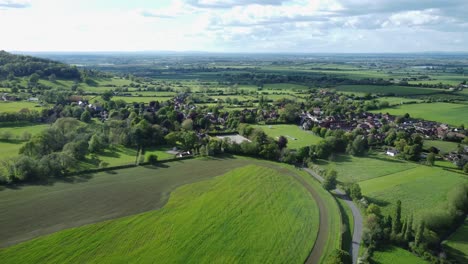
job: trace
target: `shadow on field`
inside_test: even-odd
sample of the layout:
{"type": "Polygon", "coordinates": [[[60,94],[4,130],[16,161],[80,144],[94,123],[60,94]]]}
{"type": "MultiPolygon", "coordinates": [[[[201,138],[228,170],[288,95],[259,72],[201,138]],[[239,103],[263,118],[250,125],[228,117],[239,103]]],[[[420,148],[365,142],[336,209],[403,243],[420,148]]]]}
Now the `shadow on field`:
{"type": "Polygon", "coordinates": [[[372,203],[377,205],[381,207],[384,207],[390,204],[389,202],[381,200],[381,199],[374,198],[368,197],[366,195],[367,201],[368,199],[369,204],[372,203]]]}
{"type": "Polygon", "coordinates": [[[11,190],[20,190],[24,187],[35,186],[52,186],[56,183],[70,183],[68,184],[82,183],[86,182],[93,178],[93,174],[79,174],[81,175],[69,176],[61,178],[51,178],[46,180],[29,182],[23,183],[17,183],[0,186],[0,191],[8,189],[11,190]]]}

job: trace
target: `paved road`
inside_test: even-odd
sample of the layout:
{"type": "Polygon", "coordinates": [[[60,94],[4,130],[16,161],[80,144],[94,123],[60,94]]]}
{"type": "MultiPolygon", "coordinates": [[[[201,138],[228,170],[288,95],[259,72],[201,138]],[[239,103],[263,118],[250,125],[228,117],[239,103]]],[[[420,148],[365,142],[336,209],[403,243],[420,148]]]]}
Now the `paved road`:
{"type": "MultiPolygon", "coordinates": [[[[357,264],[360,244],[362,238],[363,220],[362,216],[358,207],[343,191],[339,189],[334,189],[335,192],[339,198],[344,200],[345,202],[350,208],[352,212],[354,220],[354,226],[351,249],[351,254],[354,264],[357,264]]],[[[324,182],[324,178],[312,170],[308,168],[302,168],[310,174],[320,182],[324,182]]]]}

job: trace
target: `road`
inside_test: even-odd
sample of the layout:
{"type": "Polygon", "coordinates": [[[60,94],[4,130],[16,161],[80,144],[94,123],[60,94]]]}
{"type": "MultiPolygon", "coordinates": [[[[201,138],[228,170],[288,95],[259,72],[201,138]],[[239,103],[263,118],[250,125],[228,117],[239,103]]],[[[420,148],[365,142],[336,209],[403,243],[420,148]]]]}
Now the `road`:
{"type": "MultiPolygon", "coordinates": [[[[335,189],[334,191],[341,200],[342,198],[350,208],[352,212],[354,220],[354,227],[352,239],[351,252],[350,251],[353,261],[353,263],[356,264],[358,263],[358,259],[360,244],[362,237],[363,224],[363,220],[362,216],[358,207],[345,193],[345,192],[339,189],[335,189]]],[[[324,182],[324,178],[312,170],[308,168],[302,168],[306,171],[320,182],[324,182]]]]}

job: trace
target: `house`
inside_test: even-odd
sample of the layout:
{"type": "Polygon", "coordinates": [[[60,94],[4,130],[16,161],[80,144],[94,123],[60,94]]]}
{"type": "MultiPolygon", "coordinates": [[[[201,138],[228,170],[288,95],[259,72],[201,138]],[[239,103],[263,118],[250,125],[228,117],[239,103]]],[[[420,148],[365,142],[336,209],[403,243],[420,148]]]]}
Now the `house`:
{"type": "Polygon", "coordinates": [[[394,149],[388,149],[386,153],[386,155],[393,157],[397,156],[399,154],[398,150],[394,149]]]}

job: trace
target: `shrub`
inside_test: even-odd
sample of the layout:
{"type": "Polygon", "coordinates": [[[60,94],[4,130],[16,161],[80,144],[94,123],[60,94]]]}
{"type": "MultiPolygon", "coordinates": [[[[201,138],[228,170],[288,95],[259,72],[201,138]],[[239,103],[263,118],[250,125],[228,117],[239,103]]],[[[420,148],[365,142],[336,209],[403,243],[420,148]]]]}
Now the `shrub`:
{"type": "Polygon", "coordinates": [[[157,155],[153,154],[150,154],[147,159],[147,160],[150,164],[154,164],[153,165],[157,163],[158,159],[157,155]]]}

